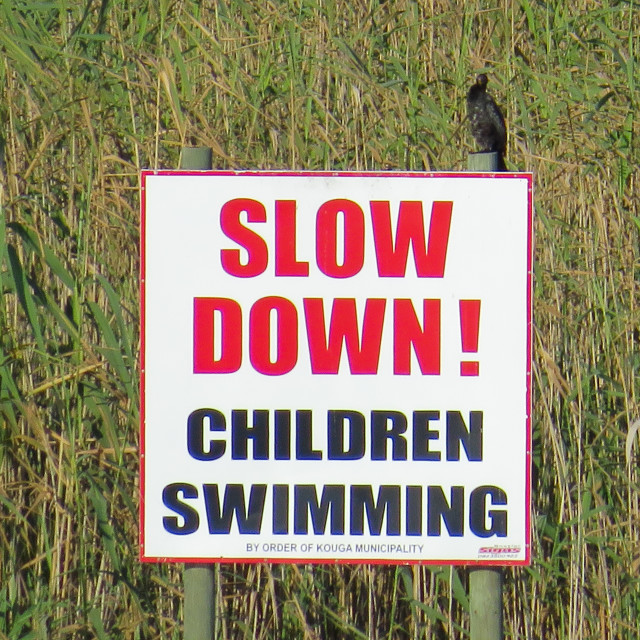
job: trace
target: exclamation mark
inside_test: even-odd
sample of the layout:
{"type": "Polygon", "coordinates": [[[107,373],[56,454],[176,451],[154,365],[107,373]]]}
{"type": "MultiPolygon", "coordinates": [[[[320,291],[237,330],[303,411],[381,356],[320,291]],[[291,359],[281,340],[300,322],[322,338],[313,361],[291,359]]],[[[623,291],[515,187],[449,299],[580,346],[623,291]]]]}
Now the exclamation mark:
{"type": "MultiPolygon", "coordinates": [[[[479,328],[480,316],[480,300],[459,300],[462,352],[465,353],[477,353],[478,349],[479,328]]],[[[479,376],[479,362],[476,360],[465,360],[460,362],[460,376],[479,376]]]]}

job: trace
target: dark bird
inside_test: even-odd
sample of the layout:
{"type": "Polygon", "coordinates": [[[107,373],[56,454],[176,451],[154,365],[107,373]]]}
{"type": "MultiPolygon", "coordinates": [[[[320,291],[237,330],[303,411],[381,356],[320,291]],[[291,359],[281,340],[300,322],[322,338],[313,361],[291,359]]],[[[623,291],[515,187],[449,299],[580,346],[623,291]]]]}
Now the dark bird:
{"type": "Polygon", "coordinates": [[[503,114],[492,97],[486,90],[488,80],[486,74],[478,74],[475,84],[470,87],[467,96],[467,110],[471,134],[479,147],[479,152],[499,152],[499,170],[506,171],[504,157],[506,150],[507,133],[503,114]]]}

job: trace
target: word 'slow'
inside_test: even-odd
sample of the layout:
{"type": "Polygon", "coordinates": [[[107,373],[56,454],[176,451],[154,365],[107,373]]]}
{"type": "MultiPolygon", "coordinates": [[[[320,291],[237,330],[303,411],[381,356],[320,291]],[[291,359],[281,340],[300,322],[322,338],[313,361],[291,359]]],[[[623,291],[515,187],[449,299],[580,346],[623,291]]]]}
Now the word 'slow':
{"type": "MultiPolygon", "coordinates": [[[[369,220],[359,204],[349,199],[333,199],[322,204],[317,211],[315,223],[315,258],[319,271],[330,278],[348,278],[357,275],[363,267],[365,260],[365,238],[368,232],[367,225],[371,225],[378,273],[379,277],[402,277],[406,275],[409,247],[412,246],[417,276],[421,278],[442,278],[444,273],[451,221],[453,203],[449,201],[433,201],[427,241],[426,239],[422,201],[400,201],[394,238],[390,201],[371,201],[369,220]]],[[[255,277],[266,271],[270,260],[268,243],[256,230],[256,225],[267,222],[267,211],[264,203],[248,198],[236,198],[225,203],[220,210],[221,229],[224,235],[242,248],[223,248],[220,253],[222,267],[227,274],[241,278],[255,277]]],[[[297,204],[295,200],[276,200],[274,214],[274,274],[279,277],[309,277],[309,262],[297,258],[297,204]]]]}

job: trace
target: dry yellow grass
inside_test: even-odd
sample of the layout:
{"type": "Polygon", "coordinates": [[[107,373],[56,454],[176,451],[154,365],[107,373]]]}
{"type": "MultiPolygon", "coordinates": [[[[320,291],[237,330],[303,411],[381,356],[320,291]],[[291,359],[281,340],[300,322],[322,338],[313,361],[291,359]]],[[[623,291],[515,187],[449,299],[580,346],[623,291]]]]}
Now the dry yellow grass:
{"type": "MultiPolygon", "coordinates": [[[[463,169],[472,143],[461,122],[466,89],[476,71],[485,69],[509,122],[509,167],[534,172],[536,184],[535,377],[535,558],[531,568],[506,571],[505,622],[507,638],[630,639],[640,636],[638,442],[630,466],[625,461],[626,429],[640,414],[638,140],[640,9],[632,2],[493,2],[285,0],[216,2],[121,0],[93,4],[5,0],[0,7],[0,140],[3,151],[2,176],[0,351],[0,638],[179,638],[181,587],[178,566],[142,566],[137,562],[138,322],[138,171],[144,167],[176,167],[181,145],[208,145],[220,168],[463,169]]],[[[220,638],[463,638],[468,624],[465,570],[426,568],[221,566],[217,570],[220,638]]]]}

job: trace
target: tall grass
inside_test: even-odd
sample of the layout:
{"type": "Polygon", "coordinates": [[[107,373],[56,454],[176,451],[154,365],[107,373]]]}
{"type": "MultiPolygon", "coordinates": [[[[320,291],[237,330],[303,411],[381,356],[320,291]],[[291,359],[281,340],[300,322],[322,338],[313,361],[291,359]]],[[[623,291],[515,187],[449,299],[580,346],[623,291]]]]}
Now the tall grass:
{"type": "MultiPolygon", "coordinates": [[[[179,638],[182,605],[180,566],[139,564],[137,559],[138,443],[138,171],[144,167],[177,167],[181,145],[210,145],[219,168],[392,169],[464,169],[471,142],[462,124],[465,91],[478,69],[489,70],[493,92],[506,109],[510,135],[507,161],[512,168],[536,173],[534,562],[530,568],[506,571],[505,628],[508,639],[634,639],[640,636],[640,496],[637,439],[625,460],[627,427],[640,415],[640,339],[638,142],[640,14],[637,2],[504,0],[452,3],[439,0],[269,0],[258,4],[247,0],[114,0],[102,2],[4,0],[0,5],[0,204],[0,638],[179,638]]],[[[469,635],[465,572],[462,568],[224,565],[216,568],[219,638],[463,638],[469,635]]]]}

